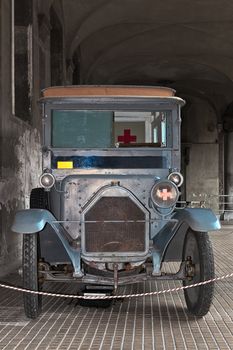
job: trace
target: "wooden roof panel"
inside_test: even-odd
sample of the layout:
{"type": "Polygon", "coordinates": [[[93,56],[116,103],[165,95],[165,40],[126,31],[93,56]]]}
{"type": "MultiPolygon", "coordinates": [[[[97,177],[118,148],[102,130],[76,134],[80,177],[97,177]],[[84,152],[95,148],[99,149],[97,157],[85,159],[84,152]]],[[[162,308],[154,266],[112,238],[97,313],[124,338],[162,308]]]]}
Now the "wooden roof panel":
{"type": "Polygon", "coordinates": [[[95,86],[82,85],[78,86],[56,86],[47,88],[43,90],[43,97],[47,98],[60,97],[80,97],[84,96],[87,97],[91,96],[95,97],[100,96],[127,96],[150,97],[171,97],[175,95],[175,90],[165,87],[159,87],[127,86],[95,86]]]}

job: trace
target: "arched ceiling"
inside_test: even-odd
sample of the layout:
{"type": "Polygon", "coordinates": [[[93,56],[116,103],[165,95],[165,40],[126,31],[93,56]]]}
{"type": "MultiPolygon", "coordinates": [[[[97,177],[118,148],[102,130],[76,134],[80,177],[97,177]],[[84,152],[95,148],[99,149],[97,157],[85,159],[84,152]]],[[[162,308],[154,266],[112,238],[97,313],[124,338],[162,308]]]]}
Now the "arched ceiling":
{"type": "Polygon", "coordinates": [[[180,95],[189,99],[193,96],[199,96],[209,101],[214,107],[218,113],[222,113],[233,99],[233,0],[227,0],[142,0],[62,0],[64,17],[67,59],[73,60],[74,64],[79,65],[80,83],[89,84],[119,84],[166,85],[177,89],[180,95]]]}

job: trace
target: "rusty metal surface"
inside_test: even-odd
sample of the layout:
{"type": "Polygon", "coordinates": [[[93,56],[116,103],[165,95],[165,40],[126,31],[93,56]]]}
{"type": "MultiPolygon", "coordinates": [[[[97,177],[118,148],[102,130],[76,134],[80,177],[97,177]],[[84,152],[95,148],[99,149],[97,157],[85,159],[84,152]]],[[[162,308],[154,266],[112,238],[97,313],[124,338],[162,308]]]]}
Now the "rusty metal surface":
{"type": "Polygon", "coordinates": [[[122,252],[145,251],[145,223],[110,223],[102,222],[100,221],[123,220],[145,220],[145,215],[129,197],[103,197],[85,214],[85,220],[90,221],[94,221],[98,219],[99,223],[98,224],[92,223],[85,223],[85,246],[87,252],[122,252]]]}
{"type": "MultiPolygon", "coordinates": [[[[74,349],[89,350],[105,350],[114,349],[131,350],[144,349],[148,350],[167,349],[212,349],[233,349],[233,279],[216,283],[214,301],[209,313],[202,319],[190,316],[187,312],[182,291],[163,295],[117,301],[106,309],[91,307],[82,307],[74,301],[70,302],[64,299],[47,297],[43,298],[43,314],[36,320],[29,320],[24,317],[21,294],[1,289],[0,298],[0,350],[53,350],[57,349],[62,350],[74,349]]],[[[233,242],[233,226],[225,227],[219,232],[209,234],[214,247],[216,266],[216,275],[220,276],[226,273],[232,272],[233,260],[232,254],[233,242]]],[[[180,281],[161,281],[141,283],[121,289],[123,293],[143,292],[155,290],[160,290],[180,286],[180,281]]],[[[69,293],[76,292],[77,288],[73,285],[63,283],[59,284],[49,283],[46,289],[55,292],[69,293]]],[[[14,274],[5,277],[9,282],[16,283],[18,277],[14,274]]],[[[175,270],[177,265],[168,263],[165,268],[170,272],[175,270]]]]}

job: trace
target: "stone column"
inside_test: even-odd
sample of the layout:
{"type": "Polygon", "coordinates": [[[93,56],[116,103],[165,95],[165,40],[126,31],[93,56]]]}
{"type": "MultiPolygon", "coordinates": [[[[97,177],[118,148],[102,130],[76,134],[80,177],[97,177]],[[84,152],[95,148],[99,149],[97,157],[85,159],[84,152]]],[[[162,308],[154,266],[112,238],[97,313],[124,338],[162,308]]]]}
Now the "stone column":
{"type": "Polygon", "coordinates": [[[226,205],[225,209],[230,211],[226,211],[224,217],[225,220],[233,220],[233,131],[226,133],[226,158],[225,162],[226,176],[226,194],[230,197],[226,197],[226,201],[230,204],[226,205]]]}

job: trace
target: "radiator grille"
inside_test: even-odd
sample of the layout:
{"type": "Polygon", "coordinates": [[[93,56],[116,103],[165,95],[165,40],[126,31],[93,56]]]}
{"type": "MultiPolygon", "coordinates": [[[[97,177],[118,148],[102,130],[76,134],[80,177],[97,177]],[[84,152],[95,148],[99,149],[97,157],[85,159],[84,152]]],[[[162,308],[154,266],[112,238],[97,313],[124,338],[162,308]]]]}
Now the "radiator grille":
{"type": "MultiPolygon", "coordinates": [[[[85,244],[86,252],[106,253],[113,252],[141,252],[145,251],[145,222],[140,223],[130,222],[125,223],[103,222],[96,223],[85,223],[85,244]]],[[[88,221],[96,221],[94,220],[102,221],[145,220],[145,213],[128,197],[101,197],[85,215],[85,220],[88,221]]]]}

